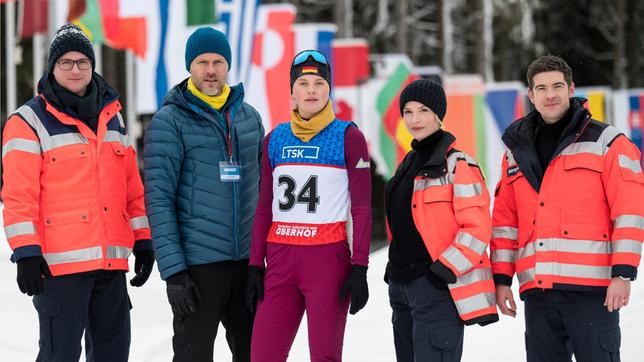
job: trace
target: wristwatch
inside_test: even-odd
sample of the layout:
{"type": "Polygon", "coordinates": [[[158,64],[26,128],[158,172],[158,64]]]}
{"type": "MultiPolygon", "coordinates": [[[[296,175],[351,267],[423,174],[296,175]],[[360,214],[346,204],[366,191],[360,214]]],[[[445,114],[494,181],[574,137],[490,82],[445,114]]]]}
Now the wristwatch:
{"type": "Polygon", "coordinates": [[[621,276],[617,276],[622,280],[627,281],[632,281],[632,279],[628,277],[626,277],[619,275],[621,276]]]}

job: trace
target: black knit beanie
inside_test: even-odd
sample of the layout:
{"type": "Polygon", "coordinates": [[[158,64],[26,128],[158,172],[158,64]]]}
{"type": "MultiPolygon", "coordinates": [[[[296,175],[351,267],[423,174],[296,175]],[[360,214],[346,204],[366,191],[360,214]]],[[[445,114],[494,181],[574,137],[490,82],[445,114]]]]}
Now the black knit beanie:
{"type": "Polygon", "coordinates": [[[403,109],[407,102],[412,101],[420,102],[430,108],[439,118],[442,122],[446,114],[447,102],[445,93],[442,87],[434,81],[426,79],[419,79],[408,84],[402,92],[399,99],[400,114],[403,115],[403,109]]]}
{"type": "Polygon", "coordinates": [[[52,74],[54,66],[60,57],[66,53],[72,51],[77,51],[87,56],[91,60],[92,69],[95,69],[95,55],[94,50],[90,41],[80,27],[71,23],[68,23],[59,28],[54,37],[50,45],[48,61],[48,72],[52,74]]]}
{"type": "Polygon", "coordinates": [[[310,74],[317,75],[321,77],[328,83],[330,88],[332,84],[331,79],[331,72],[330,65],[322,63],[317,61],[310,55],[304,62],[297,65],[291,64],[290,73],[290,87],[292,92],[293,85],[298,78],[302,76],[310,74]]]}

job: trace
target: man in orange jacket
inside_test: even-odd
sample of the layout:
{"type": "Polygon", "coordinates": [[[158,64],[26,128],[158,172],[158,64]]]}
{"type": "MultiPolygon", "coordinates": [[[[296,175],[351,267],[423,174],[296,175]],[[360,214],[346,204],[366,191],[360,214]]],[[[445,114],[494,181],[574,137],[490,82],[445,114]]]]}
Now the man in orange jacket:
{"type": "Polygon", "coordinates": [[[2,140],[4,230],[13,253],[12,258],[17,264],[17,279],[20,291],[32,296],[40,321],[40,335],[38,361],[78,361],[81,351],[81,337],[85,334],[86,360],[91,361],[128,361],[130,341],[130,306],[125,279],[129,255],[133,251],[136,257],[135,266],[136,275],[129,283],[138,287],[146,282],[154,263],[154,257],[143,199],[143,188],[137,167],[135,151],[129,142],[119,110],[118,94],[94,71],[95,55],[90,42],[78,26],[68,24],[59,29],[50,45],[48,67],[38,86],[39,94],[15,111],[6,122],[2,140]]]}
{"type": "Polygon", "coordinates": [[[502,137],[507,149],[502,165],[502,177],[496,189],[493,216],[492,262],[498,306],[503,314],[515,317],[516,307],[510,287],[515,272],[520,284],[520,295],[525,304],[527,362],[570,361],[573,354],[578,362],[619,361],[620,332],[619,325],[619,309],[629,304],[630,282],[636,278],[644,236],[644,178],[642,174],[640,152],[634,144],[614,127],[595,120],[584,106],[585,99],[575,98],[571,69],[563,59],[549,55],[537,59],[527,68],[528,95],[536,110],[509,126],[502,137]]]}

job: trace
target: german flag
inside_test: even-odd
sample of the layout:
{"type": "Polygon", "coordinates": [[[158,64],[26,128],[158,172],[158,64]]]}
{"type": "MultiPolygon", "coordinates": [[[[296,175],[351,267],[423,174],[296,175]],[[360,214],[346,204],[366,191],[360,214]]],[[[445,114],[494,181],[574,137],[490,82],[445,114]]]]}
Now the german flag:
{"type": "Polygon", "coordinates": [[[318,68],[315,66],[303,66],[301,72],[304,73],[313,73],[317,74],[318,72],[318,68]]]}

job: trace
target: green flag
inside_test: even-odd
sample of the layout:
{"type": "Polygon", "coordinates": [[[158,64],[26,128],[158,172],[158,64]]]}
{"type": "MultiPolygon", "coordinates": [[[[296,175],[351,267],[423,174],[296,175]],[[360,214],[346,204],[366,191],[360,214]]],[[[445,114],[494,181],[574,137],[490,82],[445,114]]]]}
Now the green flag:
{"type": "Polygon", "coordinates": [[[207,24],[216,24],[215,0],[187,0],[187,25],[189,26],[207,24]]]}

